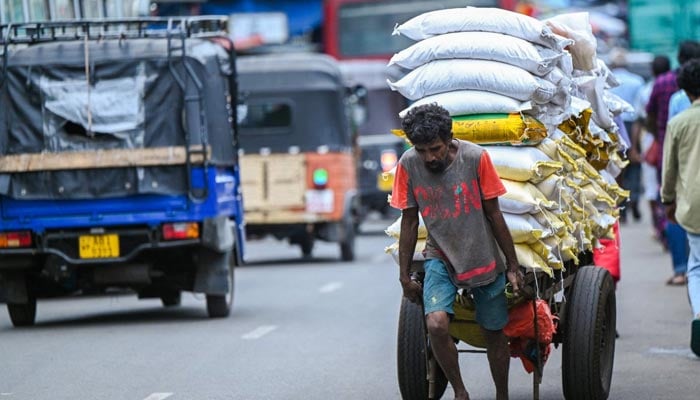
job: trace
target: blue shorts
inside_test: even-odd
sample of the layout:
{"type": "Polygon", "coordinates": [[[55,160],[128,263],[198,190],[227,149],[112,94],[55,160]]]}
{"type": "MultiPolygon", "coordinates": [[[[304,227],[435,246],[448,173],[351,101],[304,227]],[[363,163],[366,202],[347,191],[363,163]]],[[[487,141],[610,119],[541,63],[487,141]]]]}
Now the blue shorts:
{"type": "MultiPolygon", "coordinates": [[[[505,273],[499,273],[494,282],[484,286],[473,288],[470,292],[473,298],[476,310],[475,317],[476,321],[482,328],[494,331],[501,330],[508,321],[508,311],[505,293],[505,273]]],[[[450,278],[448,269],[441,259],[427,259],[424,264],[425,275],[423,289],[423,300],[426,315],[433,312],[442,311],[454,316],[453,304],[458,290],[450,278]]]]}

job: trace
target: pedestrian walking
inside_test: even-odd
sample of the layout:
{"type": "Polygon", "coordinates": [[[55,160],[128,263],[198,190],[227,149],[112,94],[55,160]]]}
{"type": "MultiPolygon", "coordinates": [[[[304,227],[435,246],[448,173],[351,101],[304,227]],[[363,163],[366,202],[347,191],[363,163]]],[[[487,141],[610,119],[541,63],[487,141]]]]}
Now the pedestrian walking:
{"type": "Polygon", "coordinates": [[[428,333],[435,357],[453,388],[456,400],[468,399],[469,395],[461,377],[456,346],[448,331],[457,289],[463,289],[470,293],[475,303],[476,318],[487,344],[487,356],[496,389],[496,399],[503,400],[508,398],[508,377],[510,353],[507,340],[502,330],[508,321],[505,287],[507,280],[516,292],[523,286],[523,277],[519,267],[512,238],[499,207],[498,197],[506,192],[487,152],[475,144],[453,138],[451,118],[447,110],[434,103],[412,108],[402,120],[402,129],[414,146],[403,154],[397,166],[391,204],[402,211],[401,231],[399,242],[400,281],[405,297],[414,302],[423,302],[428,333]],[[429,232],[425,250],[425,276],[423,285],[410,277],[410,267],[418,235],[419,211],[429,232]],[[505,264],[499,252],[499,246],[505,257],[505,264]]]}
{"type": "Polygon", "coordinates": [[[686,229],[690,252],[687,266],[688,292],[693,318],[691,325],[691,348],[696,355],[700,356],[700,173],[700,112],[700,59],[695,59],[683,64],[678,73],[677,80],[679,87],[684,90],[691,102],[692,106],[669,121],[667,134],[663,149],[664,157],[662,172],[661,199],[666,208],[668,219],[686,229]]]}
{"type": "MultiPolygon", "coordinates": [[[[672,70],[661,76],[655,81],[647,108],[648,120],[654,124],[649,129],[655,129],[655,139],[660,145],[657,151],[661,151],[664,145],[670,100],[672,95],[679,89],[676,81],[678,70],[672,70]]],[[[688,258],[688,248],[686,234],[681,226],[671,221],[666,221],[664,225],[665,240],[670,253],[674,274],[665,282],[670,285],[686,285],[686,273],[688,258]]],[[[680,44],[678,55],[678,61],[681,65],[687,61],[700,56],[700,44],[694,41],[685,41],[680,44]]],[[[656,161],[659,172],[663,161],[663,152],[656,161]]]]}

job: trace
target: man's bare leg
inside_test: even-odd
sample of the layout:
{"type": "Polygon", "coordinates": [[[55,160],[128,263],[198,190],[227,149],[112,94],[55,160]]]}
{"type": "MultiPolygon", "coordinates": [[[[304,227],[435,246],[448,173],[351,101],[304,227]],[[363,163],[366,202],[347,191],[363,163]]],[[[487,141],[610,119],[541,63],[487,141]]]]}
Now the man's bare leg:
{"type": "Polygon", "coordinates": [[[510,353],[507,339],[502,330],[496,331],[481,329],[487,344],[487,355],[491,372],[496,388],[496,400],[508,400],[508,380],[510,360],[510,353]]]}
{"type": "Polygon", "coordinates": [[[469,396],[462,379],[459,366],[457,348],[455,343],[448,331],[449,321],[448,313],[441,311],[429,313],[426,317],[427,328],[430,338],[433,353],[437,361],[444,372],[455,393],[455,400],[468,400],[469,396]]]}

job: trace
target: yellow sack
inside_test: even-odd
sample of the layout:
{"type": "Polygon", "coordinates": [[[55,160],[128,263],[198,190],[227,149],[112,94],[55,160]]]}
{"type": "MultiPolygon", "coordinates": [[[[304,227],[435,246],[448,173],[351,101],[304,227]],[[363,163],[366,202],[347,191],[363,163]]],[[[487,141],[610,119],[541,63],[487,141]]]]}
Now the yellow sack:
{"type": "Polygon", "coordinates": [[[541,151],[534,147],[521,147],[521,148],[501,146],[485,146],[500,178],[516,181],[529,181],[535,183],[539,182],[551,175],[563,169],[562,162],[554,161],[541,151]]]}
{"type": "MultiPolygon", "coordinates": [[[[533,243],[545,236],[545,232],[537,221],[528,214],[517,214],[503,213],[504,219],[509,230],[514,243],[533,243]]],[[[549,236],[552,233],[547,232],[549,236]]]]}
{"type": "MultiPolygon", "coordinates": [[[[517,146],[522,145],[533,145],[547,137],[547,131],[545,126],[535,118],[516,113],[511,114],[481,114],[457,116],[452,117],[452,130],[455,138],[469,141],[478,144],[504,144],[517,146]]],[[[406,137],[402,129],[395,129],[391,132],[400,137],[406,137]]]]}
{"type": "Polygon", "coordinates": [[[515,244],[515,249],[518,262],[521,266],[535,270],[539,270],[544,272],[548,274],[549,276],[553,276],[553,272],[551,267],[543,260],[541,256],[536,253],[529,245],[525,244],[515,244]]]}

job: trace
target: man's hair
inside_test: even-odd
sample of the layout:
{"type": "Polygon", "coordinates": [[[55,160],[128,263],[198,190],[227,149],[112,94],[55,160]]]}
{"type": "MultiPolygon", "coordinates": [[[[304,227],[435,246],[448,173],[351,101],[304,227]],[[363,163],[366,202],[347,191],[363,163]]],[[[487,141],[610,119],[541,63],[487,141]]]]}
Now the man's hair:
{"type": "Polygon", "coordinates": [[[681,66],[677,76],[677,81],[679,88],[685,91],[689,96],[696,97],[700,97],[700,59],[696,58],[688,61],[681,66]]]}
{"type": "Polygon", "coordinates": [[[690,60],[695,58],[700,57],[700,45],[697,41],[687,40],[680,43],[677,57],[678,61],[681,65],[690,60]]]}
{"type": "Polygon", "coordinates": [[[657,55],[652,62],[652,72],[655,77],[667,72],[671,70],[671,65],[669,57],[664,55],[657,55]]]}
{"type": "Polygon", "coordinates": [[[436,103],[423,105],[412,108],[401,120],[402,128],[409,140],[414,144],[429,144],[439,138],[446,142],[452,138],[452,120],[447,110],[436,103]]]}

